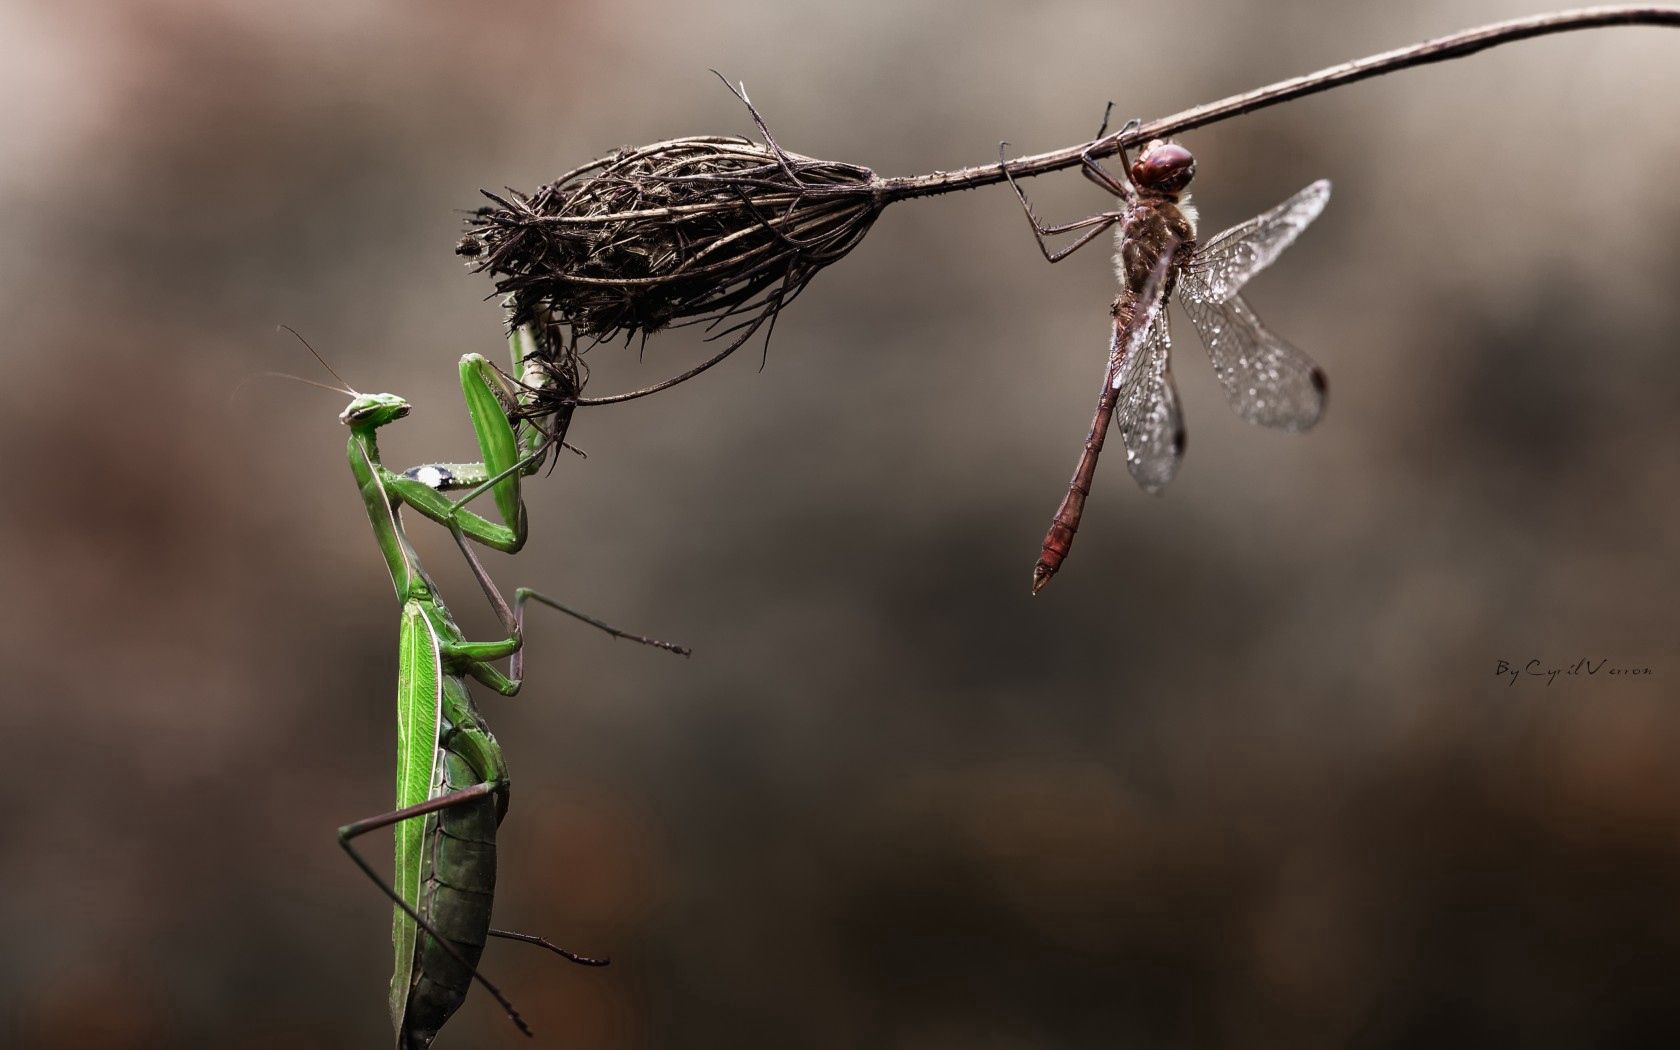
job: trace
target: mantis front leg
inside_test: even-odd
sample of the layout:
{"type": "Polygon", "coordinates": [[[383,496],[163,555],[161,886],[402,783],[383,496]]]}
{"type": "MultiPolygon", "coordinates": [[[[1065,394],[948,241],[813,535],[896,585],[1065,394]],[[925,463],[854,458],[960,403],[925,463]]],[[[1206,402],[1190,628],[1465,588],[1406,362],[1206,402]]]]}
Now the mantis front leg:
{"type": "Polygon", "coordinates": [[[546,437],[522,442],[512,413],[518,405],[503,376],[482,355],[468,354],[461,359],[459,371],[463,395],[483,459],[474,464],[431,464],[399,474],[380,467],[386,490],[421,514],[452,529],[458,527],[476,541],[510,554],[522,549],[527,537],[527,526],[521,490],[521,477],[537,470],[551,449],[546,437]],[[500,524],[463,508],[487,490],[493,492],[500,524]],[[471,488],[466,495],[455,501],[444,494],[445,490],[471,488]]]}
{"type": "MultiPolygon", "coordinates": [[[[517,438],[517,454],[524,456],[540,448],[558,445],[571,415],[570,408],[557,408],[544,427],[523,412],[548,394],[552,401],[557,388],[575,386],[575,381],[568,383],[563,371],[543,364],[549,357],[531,324],[512,329],[508,339],[512,371],[502,373],[477,354],[465,355],[460,363],[463,392],[471,412],[475,406],[484,406],[483,424],[494,426],[495,412],[491,411],[486,393],[499,401],[501,416],[520,421],[510,424],[517,438]]],[[[403,474],[442,492],[474,488],[493,475],[486,463],[433,462],[412,467],[403,474]]],[[[475,415],[475,429],[479,433],[481,448],[488,437],[499,447],[505,439],[499,434],[487,435],[475,415]]],[[[539,465],[535,463],[521,472],[526,475],[533,474],[539,465]]]]}

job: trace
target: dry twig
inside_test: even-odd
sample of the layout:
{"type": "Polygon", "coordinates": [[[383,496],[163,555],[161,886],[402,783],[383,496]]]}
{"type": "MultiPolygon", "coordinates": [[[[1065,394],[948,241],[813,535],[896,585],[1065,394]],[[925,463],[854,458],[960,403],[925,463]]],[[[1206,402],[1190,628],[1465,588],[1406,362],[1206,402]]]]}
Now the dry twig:
{"type": "Polygon", "coordinates": [[[475,212],[458,250],[513,300],[515,322],[541,317],[563,381],[531,384],[530,416],[627,400],[668,388],[704,372],[763,330],[767,341],[775,319],[820,270],[843,257],[860,242],[883,208],[896,201],[938,195],[1067,169],[1138,144],[1400,69],[1456,58],[1512,41],[1561,32],[1618,25],[1680,25],[1680,7],[1631,5],[1566,11],[1495,23],[1320,70],[1116,132],[1073,147],[1010,161],[912,177],[880,178],[867,167],[800,156],[781,149],[742,89],[731,88],[748,108],[765,142],[729,137],[690,137],[621,150],[567,174],[532,194],[486,194],[494,204],[475,212]],[[605,397],[581,398],[581,354],[598,342],[643,337],[666,327],[702,324],[725,346],[705,362],[653,386],[605,397]]]}

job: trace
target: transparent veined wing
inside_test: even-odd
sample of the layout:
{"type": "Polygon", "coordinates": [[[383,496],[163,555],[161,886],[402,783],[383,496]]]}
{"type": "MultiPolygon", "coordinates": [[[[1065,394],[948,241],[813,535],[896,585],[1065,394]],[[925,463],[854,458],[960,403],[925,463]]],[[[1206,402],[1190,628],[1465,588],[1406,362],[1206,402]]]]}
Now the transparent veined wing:
{"type": "Polygon", "coordinates": [[[1308,186],[1275,208],[1220,233],[1201,246],[1183,266],[1179,286],[1184,297],[1223,302],[1238,292],[1250,278],[1271,264],[1322,211],[1330,196],[1329,180],[1320,180],[1308,186]]]}
{"type": "Polygon", "coordinates": [[[1169,371],[1170,342],[1165,314],[1166,293],[1179,242],[1171,237],[1137,295],[1130,315],[1123,324],[1117,315],[1113,353],[1119,356],[1110,363],[1110,385],[1115,394],[1115,423],[1126,447],[1128,468],[1139,486],[1151,493],[1159,492],[1175,475],[1185,441],[1176,394],[1169,371]]]}
{"type": "Polygon", "coordinates": [[[1142,334],[1134,338],[1115,378],[1117,390],[1116,419],[1126,450],[1128,468],[1138,485],[1149,493],[1157,493],[1172,480],[1181,461],[1185,439],[1177,397],[1169,367],[1170,345],[1167,320],[1158,307],[1141,320],[1148,326],[1136,329],[1142,334]]]}
{"type": "Polygon", "coordinates": [[[1323,373],[1308,357],[1268,330],[1241,296],[1234,294],[1222,302],[1185,295],[1181,302],[1206,346],[1218,378],[1233,409],[1246,421],[1289,431],[1304,431],[1316,423],[1324,411],[1326,387],[1323,373]]]}

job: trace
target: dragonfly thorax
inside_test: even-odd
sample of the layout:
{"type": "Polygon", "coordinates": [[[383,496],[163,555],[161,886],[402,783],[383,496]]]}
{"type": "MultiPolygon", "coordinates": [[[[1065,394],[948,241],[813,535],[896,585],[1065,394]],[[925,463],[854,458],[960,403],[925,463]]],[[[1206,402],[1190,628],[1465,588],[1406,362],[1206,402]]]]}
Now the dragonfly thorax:
{"type": "Polygon", "coordinates": [[[1139,196],[1127,207],[1123,218],[1116,228],[1114,261],[1117,275],[1124,292],[1134,294],[1143,292],[1153,280],[1157,270],[1165,263],[1168,268],[1164,275],[1166,291],[1171,291],[1177,280],[1177,261],[1194,245],[1195,229],[1192,220],[1176,200],[1163,195],[1139,196]]]}
{"type": "Polygon", "coordinates": [[[1130,166],[1129,173],[1132,181],[1141,193],[1164,196],[1173,198],[1185,189],[1195,175],[1195,159],[1188,149],[1176,143],[1154,140],[1145,146],[1130,166]]]}

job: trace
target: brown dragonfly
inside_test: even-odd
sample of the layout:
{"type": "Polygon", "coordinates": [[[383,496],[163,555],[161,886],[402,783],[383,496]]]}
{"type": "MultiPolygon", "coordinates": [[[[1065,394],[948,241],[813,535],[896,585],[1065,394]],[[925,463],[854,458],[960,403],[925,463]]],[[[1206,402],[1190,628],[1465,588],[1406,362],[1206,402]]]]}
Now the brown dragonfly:
{"type": "Polygon", "coordinates": [[[1249,279],[1272,263],[1321,212],[1331,194],[1329,181],[1318,180],[1273,209],[1198,243],[1195,234],[1196,213],[1185,191],[1195,172],[1194,156],[1180,144],[1155,139],[1129,165],[1120,151],[1127,177],[1117,177],[1088,155],[1082,168],[1087,177],[1120,199],[1118,208],[1058,227],[1042,226],[1021,188],[1010,178],[1047,261],[1058,262],[1111,227],[1117,226],[1115,263],[1121,289],[1112,304],[1113,332],[1095,416],[1067,493],[1055,515],[1033,573],[1032,592],[1039,592],[1059,569],[1073,542],[1111,419],[1120,430],[1131,475],[1146,492],[1157,493],[1175,476],[1186,440],[1169,364],[1170,346],[1165,306],[1175,293],[1205,345],[1231,407],[1247,421],[1292,432],[1310,429],[1324,412],[1325,376],[1311,360],[1265,327],[1239,292],[1249,279]],[[1073,244],[1053,253],[1044,237],[1086,230],[1073,244]]]}

